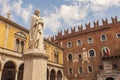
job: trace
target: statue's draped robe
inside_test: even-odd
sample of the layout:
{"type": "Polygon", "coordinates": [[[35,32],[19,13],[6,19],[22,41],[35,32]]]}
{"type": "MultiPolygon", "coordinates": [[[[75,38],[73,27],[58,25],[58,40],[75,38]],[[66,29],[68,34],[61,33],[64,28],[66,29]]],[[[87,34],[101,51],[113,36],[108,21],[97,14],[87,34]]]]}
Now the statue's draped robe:
{"type": "Polygon", "coordinates": [[[30,48],[43,49],[43,22],[41,18],[35,15],[34,14],[31,18],[30,31],[30,42],[29,46],[30,48]]]}

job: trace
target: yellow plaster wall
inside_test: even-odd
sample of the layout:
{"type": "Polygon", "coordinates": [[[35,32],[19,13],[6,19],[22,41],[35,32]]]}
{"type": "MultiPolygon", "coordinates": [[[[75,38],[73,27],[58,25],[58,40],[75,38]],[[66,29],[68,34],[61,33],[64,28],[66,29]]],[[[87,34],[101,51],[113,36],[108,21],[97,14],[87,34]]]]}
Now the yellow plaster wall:
{"type": "MultiPolygon", "coordinates": [[[[14,34],[18,32],[20,32],[22,31],[17,28],[11,25],[7,24],[4,22],[0,21],[0,47],[1,47],[5,48],[5,39],[7,42],[6,47],[6,48],[11,50],[16,50],[14,49],[15,47],[15,39],[14,34]],[[6,33],[7,29],[7,25],[8,27],[8,35],[7,40],[6,40],[6,36],[7,32],[6,33]]],[[[27,38],[25,45],[25,51],[28,47],[29,34],[25,32],[24,32],[27,38]]]]}
{"type": "MultiPolygon", "coordinates": [[[[49,43],[45,44],[48,45],[45,47],[47,47],[46,51],[49,56],[48,60],[52,62],[55,62],[54,55],[54,49],[57,48],[49,43]]],[[[58,48],[59,52],[59,57],[58,62],[59,64],[63,64],[63,50],[62,50],[58,48]]]]}
{"type": "Polygon", "coordinates": [[[4,47],[5,39],[6,28],[6,24],[2,22],[0,22],[0,47],[4,47]]]}
{"type": "Polygon", "coordinates": [[[62,64],[63,64],[63,52],[64,51],[60,50],[59,57],[59,63],[62,64]]]}
{"type": "Polygon", "coordinates": [[[7,48],[11,50],[14,50],[15,47],[14,44],[15,46],[14,41],[15,43],[14,35],[17,31],[18,33],[18,30],[11,26],[9,26],[8,37],[7,48]]]}

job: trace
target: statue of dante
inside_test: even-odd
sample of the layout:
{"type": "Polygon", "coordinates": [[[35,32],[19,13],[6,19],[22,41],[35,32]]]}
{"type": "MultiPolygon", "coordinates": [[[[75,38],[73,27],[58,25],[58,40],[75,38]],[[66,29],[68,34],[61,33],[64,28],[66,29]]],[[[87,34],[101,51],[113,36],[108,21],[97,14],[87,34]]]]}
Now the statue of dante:
{"type": "Polygon", "coordinates": [[[35,10],[34,12],[34,16],[33,14],[31,18],[30,31],[30,39],[29,48],[32,49],[42,49],[40,50],[44,49],[43,44],[43,28],[44,24],[42,18],[40,16],[40,10],[35,10]]]}

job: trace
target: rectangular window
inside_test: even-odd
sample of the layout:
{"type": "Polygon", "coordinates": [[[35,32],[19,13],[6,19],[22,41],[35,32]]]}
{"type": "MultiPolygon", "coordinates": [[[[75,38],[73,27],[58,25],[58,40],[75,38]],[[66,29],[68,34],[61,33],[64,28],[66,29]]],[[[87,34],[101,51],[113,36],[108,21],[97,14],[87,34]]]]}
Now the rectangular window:
{"type": "Polygon", "coordinates": [[[114,70],[118,68],[117,64],[112,64],[112,69],[114,70]]]}
{"type": "Polygon", "coordinates": [[[99,68],[99,70],[103,70],[103,65],[100,65],[99,68]]]}

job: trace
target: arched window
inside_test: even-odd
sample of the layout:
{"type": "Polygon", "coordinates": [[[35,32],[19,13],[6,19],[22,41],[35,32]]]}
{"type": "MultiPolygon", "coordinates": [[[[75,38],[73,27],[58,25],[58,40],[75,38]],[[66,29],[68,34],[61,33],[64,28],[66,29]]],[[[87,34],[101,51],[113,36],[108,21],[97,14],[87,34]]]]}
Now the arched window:
{"type": "Polygon", "coordinates": [[[18,75],[17,79],[18,78],[17,80],[23,80],[23,74],[24,68],[24,64],[21,64],[19,67],[18,75]]]}
{"type": "Polygon", "coordinates": [[[93,43],[93,38],[91,37],[89,37],[88,40],[87,40],[89,44],[92,43],[93,43]]]}
{"type": "Polygon", "coordinates": [[[109,56],[110,55],[110,51],[109,48],[105,47],[102,47],[102,56],[109,56]]]}
{"type": "Polygon", "coordinates": [[[68,68],[68,74],[72,75],[71,74],[73,73],[73,69],[72,68],[68,68]]]}
{"type": "Polygon", "coordinates": [[[90,57],[94,57],[95,55],[95,51],[92,49],[89,50],[89,55],[90,57]]]}
{"type": "Polygon", "coordinates": [[[55,70],[53,68],[50,73],[50,80],[55,80],[56,74],[55,70]]]}
{"type": "Polygon", "coordinates": [[[16,68],[15,64],[11,61],[8,61],[4,66],[4,68],[2,72],[2,79],[0,80],[15,80],[16,68]]]}
{"type": "Polygon", "coordinates": [[[62,72],[59,70],[57,73],[57,80],[62,80],[62,72]]]}
{"type": "Polygon", "coordinates": [[[101,36],[101,41],[106,41],[107,40],[107,36],[104,34],[102,35],[101,36]]]}
{"type": "Polygon", "coordinates": [[[73,56],[71,55],[73,54],[68,54],[68,60],[71,61],[72,61],[73,56]]]}
{"type": "Polygon", "coordinates": [[[82,73],[83,73],[83,71],[82,67],[79,67],[79,72],[82,73]]]}
{"type": "Polygon", "coordinates": [[[19,49],[19,45],[20,43],[19,39],[16,39],[16,49],[15,49],[18,53],[19,49]]]}
{"type": "Polygon", "coordinates": [[[14,34],[15,40],[15,49],[14,47],[15,51],[22,53],[24,52],[25,47],[25,43],[27,39],[25,34],[22,32],[18,32],[14,34]]]}
{"type": "Polygon", "coordinates": [[[82,45],[82,41],[80,40],[77,41],[77,46],[81,46],[82,45]]]}
{"type": "Polygon", "coordinates": [[[72,42],[67,42],[67,48],[71,48],[72,46],[72,42]]]}
{"type": "Polygon", "coordinates": [[[88,67],[88,71],[91,72],[93,71],[92,66],[89,65],[88,67]]]}

